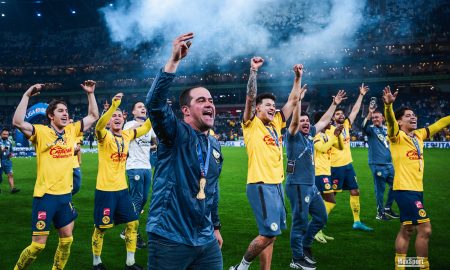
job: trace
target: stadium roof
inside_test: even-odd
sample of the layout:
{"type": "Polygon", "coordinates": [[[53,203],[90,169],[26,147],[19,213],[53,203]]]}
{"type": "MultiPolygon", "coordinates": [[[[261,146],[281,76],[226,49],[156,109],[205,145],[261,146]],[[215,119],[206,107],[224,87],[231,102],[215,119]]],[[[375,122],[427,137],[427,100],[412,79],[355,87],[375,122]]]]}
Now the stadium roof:
{"type": "Polygon", "coordinates": [[[55,31],[65,29],[89,27],[99,25],[101,21],[98,10],[101,7],[114,4],[112,0],[0,0],[0,31],[20,31],[51,30],[55,31]]]}

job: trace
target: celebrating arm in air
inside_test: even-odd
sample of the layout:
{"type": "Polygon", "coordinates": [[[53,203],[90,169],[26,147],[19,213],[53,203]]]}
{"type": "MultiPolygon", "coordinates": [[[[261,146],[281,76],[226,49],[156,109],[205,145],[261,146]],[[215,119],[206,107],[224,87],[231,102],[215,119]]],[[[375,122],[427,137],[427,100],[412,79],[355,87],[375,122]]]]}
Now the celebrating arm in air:
{"type": "Polygon", "coordinates": [[[285,118],[285,119],[289,119],[300,98],[300,94],[302,93],[302,89],[307,85],[301,87],[301,83],[303,72],[303,66],[302,64],[298,64],[294,66],[293,71],[294,69],[295,76],[292,89],[290,94],[288,98],[288,100],[281,110],[282,111],[285,118]]]}
{"type": "Polygon", "coordinates": [[[35,84],[30,87],[24,94],[18,106],[17,107],[13,117],[13,125],[19,129],[27,138],[31,137],[33,133],[33,127],[30,123],[25,121],[25,116],[28,104],[30,97],[34,96],[39,95],[42,90],[43,90],[44,84],[35,84]]]}
{"type": "Polygon", "coordinates": [[[334,95],[332,103],[328,109],[325,113],[315,125],[316,131],[319,132],[329,125],[330,121],[331,121],[333,114],[337,107],[343,100],[347,99],[345,90],[339,90],[335,97],[334,95]]]}
{"type": "Polygon", "coordinates": [[[251,119],[251,118],[255,113],[256,102],[257,88],[257,73],[259,69],[263,64],[264,63],[264,59],[260,57],[253,57],[251,60],[251,65],[249,78],[247,86],[246,102],[244,111],[243,120],[244,123],[251,119]]]}
{"type": "Polygon", "coordinates": [[[363,98],[368,91],[369,89],[369,87],[364,85],[364,83],[363,82],[359,88],[359,93],[360,93],[356,101],[348,118],[351,124],[353,124],[354,120],[355,120],[358,113],[361,107],[362,102],[363,98]]]}

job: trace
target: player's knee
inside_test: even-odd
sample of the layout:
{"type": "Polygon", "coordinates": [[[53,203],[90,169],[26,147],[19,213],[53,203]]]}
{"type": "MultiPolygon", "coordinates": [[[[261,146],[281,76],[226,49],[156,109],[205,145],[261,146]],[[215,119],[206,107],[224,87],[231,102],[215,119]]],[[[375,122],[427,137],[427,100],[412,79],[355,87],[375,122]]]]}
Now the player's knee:
{"type": "Polygon", "coordinates": [[[432,233],[432,229],[431,224],[427,223],[428,224],[421,224],[424,226],[419,226],[418,229],[418,237],[429,238],[431,238],[430,237],[432,233]]]}
{"type": "Polygon", "coordinates": [[[261,235],[260,241],[262,242],[261,244],[265,246],[268,245],[269,245],[275,242],[276,238],[276,236],[263,236],[261,235]]]}
{"type": "Polygon", "coordinates": [[[40,254],[44,249],[46,245],[45,243],[40,243],[32,241],[30,247],[30,252],[34,257],[40,254]]]}
{"type": "Polygon", "coordinates": [[[352,189],[354,190],[350,190],[350,194],[353,196],[359,196],[360,195],[359,190],[360,189],[352,189]]]}
{"type": "Polygon", "coordinates": [[[414,227],[412,226],[404,226],[401,231],[403,236],[409,238],[413,235],[414,231],[414,227]]]}

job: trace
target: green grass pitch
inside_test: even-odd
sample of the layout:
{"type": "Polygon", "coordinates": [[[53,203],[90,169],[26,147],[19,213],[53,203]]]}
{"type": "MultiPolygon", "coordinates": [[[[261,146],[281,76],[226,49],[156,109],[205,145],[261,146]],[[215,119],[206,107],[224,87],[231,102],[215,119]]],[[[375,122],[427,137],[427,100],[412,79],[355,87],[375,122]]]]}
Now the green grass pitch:
{"type": "MultiPolygon", "coordinates": [[[[361,192],[361,220],[376,230],[371,233],[351,230],[352,216],[349,204],[348,191],[338,195],[337,205],[330,216],[326,230],[327,234],[335,237],[334,241],[325,244],[313,243],[313,251],[320,269],[393,269],[394,257],[394,241],[400,225],[398,219],[384,222],[375,220],[376,210],[373,187],[373,183],[367,163],[367,149],[353,149],[353,157],[361,192]]],[[[247,157],[244,148],[223,148],[225,161],[220,181],[221,195],[219,207],[222,225],[224,269],[240,261],[249,243],[257,234],[257,230],[252,212],[245,194],[247,166],[247,157]]],[[[0,247],[0,269],[12,269],[21,252],[31,242],[31,212],[32,196],[36,170],[36,162],[34,158],[19,158],[13,160],[16,185],[23,190],[15,195],[8,194],[6,177],[3,176],[2,192],[0,196],[0,228],[2,240],[0,247]]],[[[447,227],[450,222],[450,183],[448,167],[450,163],[449,150],[435,149],[426,149],[425,154],[425,207],[432,221],[433,231],[429,250],[430,264],[433,269],[450,269],[450,260],[448,255],[450,235],[447,227]]],[[[93,212],[95,181],[97,170],[97,154],[83,154],[82,172],[83,176],[82,189],[73,199],[79,214],[75,224],[74,237],[70,259],[65,269],[92,269],[91,243],[91,237],[93,230],[93,212]]],[[[104,241],[102,259],[109,270],[124,268],[126,254],[124,241],[118,237],[123,224],[107,231],[104,241]]],[[[291,256],[288,228],[276,241],[271,269],[288,269],[291,256]]],[[[52,230],[46,247],[30,269],[51,269],[58,238],[56,231],[52,230]]],[[[147,250],[137,250],[137,262],[144,266],[147,262],[147,250]]],[[[409,256],[414,256],[414,238],[410,245],[409,256]]],[[[259,269],[258,262],[254,261],[250,269],[259,269]]],[[[141,223],[145,223],[147,212],[145,217],[141,217],[141,223]]],[[[288,213],[288,227],[292,217],[288,213]]],[[[288,212],[290,204],[286,201],[288,212]]]]}

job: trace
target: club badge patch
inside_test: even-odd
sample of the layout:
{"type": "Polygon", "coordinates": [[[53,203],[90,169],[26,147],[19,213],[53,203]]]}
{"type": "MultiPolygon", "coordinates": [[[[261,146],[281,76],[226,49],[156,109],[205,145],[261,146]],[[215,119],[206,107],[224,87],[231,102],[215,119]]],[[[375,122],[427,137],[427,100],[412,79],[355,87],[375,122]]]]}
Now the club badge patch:
{"type": "Polygon", "coordinates": [[[418,212],[419,216],[423,218],[426,217],[426,211],[424,209],[420,209],[418,212]]]}
{"type": "Polygon", "coordinates": [[[277,231],[278,229],[278,224],[274,222],[274,223],[271,224],[270,227],[272,231],[277,231]]]}
{"type": "Polygon", "coordinates": [[[306,203],[309,203],[310,201],[310,196],[306,196],[304,200],[305,200],[306,203]]]}
{"type": "Polygon", "coordinates": [[[134,180],[138,181],[139,179],[140,181],[140,175],[135,175],[134,178],[134,180]]]}
{"type": "Polygon", "coordinates": [[[328,183],[326,184],[325,185],[325,189],[329,190],[331,187],[332,186],[328,183]]]}
{"type": "Polygon", "coordinates": [[[337,184],[333,184],[332,187],[332,188],[336,190],[337,188],[337,184]]]}
{"type": "Polygon", "coordinates": [[[102,218],[102,222],[105,224],[107,224],[111,221],[110,220],[109,216],[105,216],[102,218]]]}
{"type": "Polygon", "coordinates": [[[220,163],[220,159],[221,155],[216,149],[213,149],[213,156],[215,159],[216,163],[220,163]]]}
{"type": "Polygon", "coordinates": [[[36,228],[39,230],[43,230],[45,228],[46,224],[44,221],[41,220],[36,223],[36,228]]]}
{"type": "Polygon", "coordinates": [[[380,171],[378,171],[377,174],[377,176],[382,176],[382,172],[380,171]]]}

